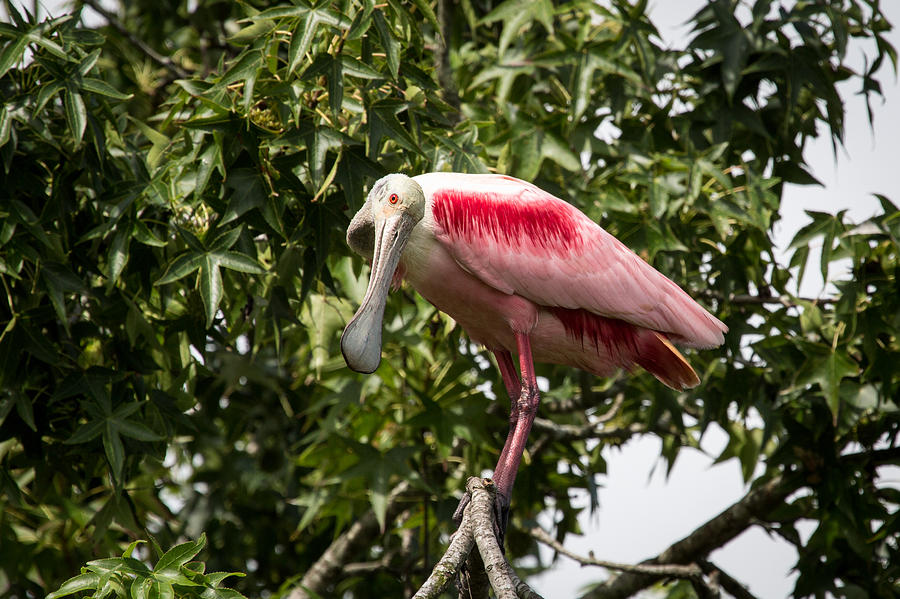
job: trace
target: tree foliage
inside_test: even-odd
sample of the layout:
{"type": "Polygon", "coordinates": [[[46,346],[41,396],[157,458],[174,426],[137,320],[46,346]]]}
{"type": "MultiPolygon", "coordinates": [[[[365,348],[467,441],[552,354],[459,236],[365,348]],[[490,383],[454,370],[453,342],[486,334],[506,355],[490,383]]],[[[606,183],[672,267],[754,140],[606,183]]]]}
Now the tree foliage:
{"type": "MultiPolygon", "coordinates": [[[[602,447],[642,434],[660,435],[669,466],[714,423],[730,435],[720,460],[737,459],[753,489],[776,487],[779,501],[743,524],[760,523],[798,547],[796,596],[898,596],[898,492],[880,477],[880,467],[897,463],[900,214],[889,198],[878,196],[884,211],[863,224],[817,211],[793,240],[789,265],[777,262],[772,237],[786,183],[814,184],[802,154],[807,141],[822,134],[841,144],[845,111],[838,84],[850,82],[867,98],[877,97],[884,63],[897,67],[878,0],[711,2],[692,17],[693,35],[685,48],[664,49],[642,2],[441,0],[286,3],[142,0],[124,3],[98,27],[82,23],[94,2],[78,3],[74,14],[40,20],[8,4],[9,22],[0,25],[0,272],[5,297],[0,315],[0,586],[12,597],[41,596],[79,573],[82,581],[105,575],[95,558],[122,554],[119,573],[96,585],[60,589],[133,592],[148,580],[150,550],[131,542],[151,538],[157,551],[205,533],[209,569],[248,572],[233,585],[245,595],[289,591],[356,525],[363,531],[338,573],[320,578],[317,594],[371,597],[408,592],[423,581],[452,526],[450,516],[468,475],[492,466],[506,431],[499,374],[450,320],[407,289],[389,302],[383,363],[376,376],[357,376],[343,367],[338,337],[365,288],[364,268],[342,241],[345,227],[373,179],[390,171],[499,171],[527,179],[575,204],[715,311],[730,327],[725,347],[691,356],[705,384],[678,395],[644,374],[599,380],[562,367],[539,366],[550,390],[516,489],[506,551],[514,559],[536,555],[537,543],[527,532],[539,511],[552,510],[556,539],[579,532],[573,492],[583,488],[594,500],[605,469],[602,447]],[[816,261],[833,294],[799,298],[799,283],[816,261]],[[846,64],[854,38],[873,45],[863,71],[846,64]],[[816,523],[808,539],[796,530],[802,519],[816,523]]],[[[221,583],[187,561],[179,563],[214,589],[221,583]]],[[[694,592],[674,583],[671,596],[694,592]]]]}

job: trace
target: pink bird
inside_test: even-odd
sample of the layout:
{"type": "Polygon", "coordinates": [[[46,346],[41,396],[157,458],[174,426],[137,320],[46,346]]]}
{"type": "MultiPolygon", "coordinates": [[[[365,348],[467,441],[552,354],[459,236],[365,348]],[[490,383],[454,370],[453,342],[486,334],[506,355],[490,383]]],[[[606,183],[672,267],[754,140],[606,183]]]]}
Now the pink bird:
{"type": "Polygon", "coordinates": [[[434,306],[451,316],[471,338],[492,350],[511,400],[510,429],[493,474],[504,521],[519,463],[540,401],[534,361],[569,365],[603,377],[619,368],[642,367],[674,390],[699,385],[699,377],[672,343],[695,348],[710,348],[722,344],[727,327],[698,304],[679,287],[570,204],[525,181],[497,174],[432,173],[413,177],[393,173],[377,181],[347,230],[347,242],[354,251],[371,260],[371,275],[363,302],[342,335],[341,350],[350,369],[367,374],[376,371],[381,359],[381,330],[386,298],[391,282],[405,279],[434,306]],[[518,373],[512,354],[518,355],[518,373]]]}

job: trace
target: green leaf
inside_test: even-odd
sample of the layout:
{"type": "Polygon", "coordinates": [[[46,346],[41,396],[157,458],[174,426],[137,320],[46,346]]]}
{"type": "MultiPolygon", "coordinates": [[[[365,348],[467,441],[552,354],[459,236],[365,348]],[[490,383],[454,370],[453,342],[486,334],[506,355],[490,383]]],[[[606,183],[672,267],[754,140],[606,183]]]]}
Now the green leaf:
{"type": "Polygon", "coordinates": [[[87,120],[87,114],[85,105],[82,96],[72,86],[67,86],[64,95],[64,101],[67,121],[74,137],[76,146],[80,145],[85,131],[87,120]]]}
{"type": "Polygon", "coordinates": [[[121,557],[130,557],[138,545],[145,544],[146,541],[139,539],[129,544],[123,553],[121,557]]]}
{"type": "Polygon", "coordinates": [[[71,578],[62,584],[59,589],[48,594],[45,599],[55,599],[76,593],[97,589],[100,584],[100,574],[93,572],[86,572],[71,578]]]}
{"type": "Polygon", "coordinates": [[[234,190],[225,213],[222,218],[221,224],[230,223],[250,210],[261,207],[265,204],[268,194],[265,183],[257,170],[250,168],[239,168],[230,171],[225,182],[228,187],[234,190]]]}
{"type": "Polygon", "coordinates": [[[11,391],[16,405],[16,411],[24,423],[33,431],[38,432],[35,424],[32,400],[27,394],[23,393],[19,390],[11,391]]]}
{"type": "Polygon", "coordinates": [[[400,65],[400,44],[394,37],[387,22],[384,17],[381,10],[374,10],[374,22],[377,34],[381,45],[384,49],[387,63],[392,76],[395,80],[398,77],[400,65]]]}
{"type": "Polygon", "coordinates": [[[84,77],[81,82],[82,89],[90,92],[120,100],[127,100],[132,98],[134,94],[125,94],[120,92],[104,81],[96,78],[84,77]]]}
{"type": "Polygon", "coordinates": [[[565,169],[575,172],[581,172],[582,168],[581,162],[577,156],[566,144],[561,138],[554,134],[544,134],[542,138],[541,153],[544,158],[552,160],[565,169]]]}
{"type": "Polygon", "coordinates": [[[13,65],[21,61],[26,47],[28,43],[28,39],[23,35],[13,43],[7,45],[0,53],[0,77],[1,79],[13,65]]]}
{"type": "Polygon", "coordinates": [[[370,137],[369,152],[373,153],[379,150],[382,139],[386,137],[403,148],[415,152],[419,152],[418,144],[409,132],[403,126],[396,117],[396,112],[405,108],[405,105],[400,105],[389,102],[382,102],[373,105],[368,112],[370,125],[370,137]]]}
{"type": "Polygon", "coordinates": [[[342,72],[349,76],[364,79],[384,79],[384,75],[378,71],[355,58],[343,54],[340,59],[341,68],[342,72]]]}
{"type": "Polygon", "coordinates": [[[166,437],[153,431],[143,424],[132,420],[127,420],[115,419],[115,425],[117,429],[122,435],[141,441],[152,442],[164,440],[166,437]]]}
{"type": "Polygon", "coordinates": [[[207,186],[210,180],[213,170],[216,168],[223,177],[225,173],[225,167],[222,160],[221,147],[218,141],[213,141],[198,157],[199,164],[196,177],[196,182],[193,193],[195,197],[200,197],[207,186]]]}
{"type": "Polygon", "coordinates": [[[328,100],[332,113],[335,118],[340,113],[344,97],[343,69],[341,60],[331,59],[329,72],[327,80],[328,82],[328,100]]]}
{"type": "Polygon", "coordinates": [[[155,577],[151,577],[146,580],[149,582],[146,595],[148,599],[175,599],[175,595],[173,585],[169,581],[155,577]]]}
{"type": "MultiPolygon", "coordinates": [[[[76,70],[83,80],[96,64],[101,54],[101,49],[97,48],[84,57],[76,70]]],[[[61,53],[61,58],[68,58],[62,48],[58,48],[61,53]]]]}
{"type": "Polygon", "coordinates": [[[211,326],[213,322],[223,295],[223,285],[218,263],[213,255],[206,254],[201,257],[200,262],[200,269],[198,274],[200,293],[205,307],[206,321],[206,327],[211,326]]]}
{"type": "Polygon", "coordinates": [[[111,419],[106,419],[102,440],[105,453],[111,468],[113,477],[117,481],[122,481],[122,474],[125,456],[124,447],[116,425],[111,419]]]}
{"type": "Polygon", "coordinates": [[[436,16],[431,7],[431,4],[429,0],[413,0],[413,2],[416,6],[428,20],[435,31],[440,31],[440,26],[436,16]]]}
{"type": "Polygon", "coordinates": [[[92,440],[99,436],[104,430],[106,420],[104,418],[93,420],[83,424],[74,432],[72,436],[65,440],[63,444],[78,444],[87,442],[92,440]]]}
{"type": "MultiPolygon", "coordinates": [[[[318,8],[312,9],[301,6],[286,8],[303,17],[293,30],[288,52],[288,73],[294,73],[304,59],[310,46],[317,27],[322,23],[343,29],[348,29],[352,23],[342,16],[330,10],[318,8]]],[[[265,14],[270,11],[265,11],[260,15],[265,14]]]]}
{"type": "Polygon", "coordinates": [[[162,285],[174,282],[192,273],[201,267],[204,254],[195,252],[184,252],[171,261],[163,275],[153,284],[158,285],[162,285]]]}
{"type": "Polygon", "coordinates": [[[263,68],[264,55],[255,46],[246,50],[228,70],[216,84],[213,89],[221,89],[254,76],[259,69],[263,68]]]}
{"type": "Polygon", "coordinates": [[[9,140],[12,123],[12,119],[9,113],[7,105],[3,104],[0,108],[0,147],[4,146],[9,140]]]}
{"type": "Polygon", "coordinates": [[[154,584],[154,579],[147,577],[137,577],[132,583],[130,591],[130,595],[131,599],[148,599],[150,587],[154,584]]]}
{"type": "Polygon", "coordinates": [[[135,239],[142,244],[154,247],[165,247],[167,243],[159,239],[142,220],[136,219],[134,222],[134,227],[133,231],[135,239]]]}
{"type": "Polygon", "coordinates": [[[206,542],[206,537],[204,532],[196,541],[190,541],[177,545],[166,552],[159,560],[153,570],[155,572],[172,569],[177,570],[193,559],[205,546],[206,542]]]}
{"type": "Polygon", "coordinates": [[[212,587],[217,587],[226,579],[230,577],[245,577],[247,574],[240,572],[211,572],[206,575],[209,582],[212,587]]]}
{"type": "Polygon", "coordinates": [[[257,261],[246,255],[238,252],[226,251],[228,252],[219,252],[213,255],[214,259],[220,266],[228,269],[251,274],[263,274],[267,271],[259,265],[257,261]]]}
{"type": "Polygon", "coordinates": [[[847,377],[856,376],[859,372],[859,365],[847,355],[846,351],[839,348],[834,348],[823,357],[812,357],[801,369],[801,374],[798,374],[798,383],[818,383],[836,424],[838,419],[840,404],[840,384],[842,379],[847,377]]]}
{"type": "MultiPolygon", "coordinates": [[[[118,280],[129,258],[129,242],[131,238],[131,226],[119,226],[117,229],[110,246],[108,261],[109,266],[108,281],[108,286],[111,288],[118,280]]],[[[124,222],[119,225],[124,225],[124,222]]]]}

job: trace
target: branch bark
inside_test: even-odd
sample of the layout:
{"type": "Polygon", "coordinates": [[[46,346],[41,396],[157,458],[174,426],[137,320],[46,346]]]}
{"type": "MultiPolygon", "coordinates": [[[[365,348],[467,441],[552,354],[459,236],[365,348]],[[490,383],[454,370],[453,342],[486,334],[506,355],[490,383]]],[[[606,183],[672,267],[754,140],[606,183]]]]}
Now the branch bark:
{"type": "MultiPolygon", "coordinates": [[[[297,585],[290,592],[287,599],[309,599],[316,596],[328,594],[328,589],[340,580],[345,566],[358,553],[371,544],[372,539],[381,533],[380,526],[373,510],[369,510],[344,533],[336,539],[306,573],[297,585]]],[[[404,509],[406,501],[418,492],[406,481],[402,481],[389,496],[386,512],[386,519],[392,520],[404,509]]]]}
{"type": "Polygon", "coordinates": [[[470,477],[467,482],[466,489],[470,499],[465,503],[460,524],[453,536],[447,551],[438,563],[427,580],[412,599],[436,599],[461,571],[465,562],[471,571],[460,581],[460,597],[487,597],[489,590],[482,580],[486,573],[489,585],[498,599],[543,599],[517,576],[506,559],[497,541],[495,522],[495,494],[493,486],[489,481],[476,477],[470,477]],[[478,552],[470,552],[474,545],[478,547],[478,552]]]}

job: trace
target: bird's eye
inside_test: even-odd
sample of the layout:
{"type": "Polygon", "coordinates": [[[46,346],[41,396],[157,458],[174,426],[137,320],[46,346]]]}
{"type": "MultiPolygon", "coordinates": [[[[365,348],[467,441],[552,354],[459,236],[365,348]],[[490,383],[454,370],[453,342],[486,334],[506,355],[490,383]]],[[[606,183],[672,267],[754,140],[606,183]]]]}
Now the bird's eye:
{"type": "Polygon", "coordinates": [[[392,204],[396,204],[399,200],[399,196],[395,193],[394,193],[389,196],[389,202],[392,204]]]}

